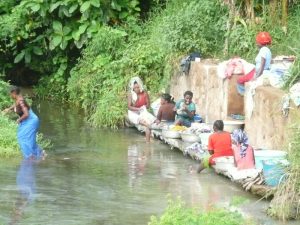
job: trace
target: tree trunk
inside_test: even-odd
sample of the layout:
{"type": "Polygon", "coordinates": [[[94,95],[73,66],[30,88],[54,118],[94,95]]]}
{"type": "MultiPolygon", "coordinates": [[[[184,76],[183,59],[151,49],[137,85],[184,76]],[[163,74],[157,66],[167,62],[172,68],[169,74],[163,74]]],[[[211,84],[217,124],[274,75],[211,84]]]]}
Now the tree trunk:
{"type": "Polygon", "coordinates": [[[282,0],[282,26],[286,28],[287,27],[288,11],[288,0],[282,0]]]}

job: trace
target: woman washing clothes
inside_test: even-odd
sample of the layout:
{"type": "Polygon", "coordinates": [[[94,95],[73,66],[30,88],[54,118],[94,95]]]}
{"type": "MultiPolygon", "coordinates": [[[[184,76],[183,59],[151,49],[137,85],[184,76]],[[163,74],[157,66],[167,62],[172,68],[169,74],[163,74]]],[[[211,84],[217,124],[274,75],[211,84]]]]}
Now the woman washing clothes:
{"type": "Polygon", "coordinates": [[[166,94],[162,94],[161,99],[161,105],[159,109],[155,123],[158,125],[165,124],[169,125],[174,123],[175,119],[175,114],[176,116],[175,109],[175,105],[170,94],[164,93],[166,94]]]}
{"type": "Polygon", "coordinates": [[[202,161],[198,169],[198,172],[200,172],[204,169],[209,166],[215,165],[215,163],[214,159],[218,157],[229,156],[233,156],[232,143],[231,139],[231,135],[230,133],[223,130],[224,128],[224,124],[222,120],[216,120],[213,125],[213,127],[214,133],[209,136],[208,146],[208,150],[211,156],[209,158],[202,161]]]}
{"type": "Polygon", "coordinates": [[[150,142],[150,128],[151,124],[157,119],[152,115],[147,110],[150,106],[150,102],[148,93],[147,92],[144,88],[143,83],[139,77],[134,77],[130,80],[129,85],[129,87],[130,91],[128,95],[128,115],[129,121],[135,125],[139,124],[145,126],[146,142],[150,142]]]}
{"type": "Polygon", "coordinates": [[[192,102],[193,94],[191,91],[186,91],[184,94],[184,99],[179,100],[176,104],[176,111],[177,115],[175,123],[175,125],[190,127],[192,122],[194,121],[195,111],[196,113],[196,107],[194,103],[192,102]]]}
{"type": "Polygon", "coordinates": [[[45,152],[41,150],[36,141],[36,138],[39,126],[39,119],[28,104],[20,93],[20,87],[12,86],[10,90],[10,94],[11,98],[15,101],[15,104],[8,108],[3,111],[8,112],[13,110],[17,113],[19,117],[17,120],[18,125],[17,136],[18,142],[20,146],[22,152],[25,159],[38,159],[45,156],[45,152]]]}

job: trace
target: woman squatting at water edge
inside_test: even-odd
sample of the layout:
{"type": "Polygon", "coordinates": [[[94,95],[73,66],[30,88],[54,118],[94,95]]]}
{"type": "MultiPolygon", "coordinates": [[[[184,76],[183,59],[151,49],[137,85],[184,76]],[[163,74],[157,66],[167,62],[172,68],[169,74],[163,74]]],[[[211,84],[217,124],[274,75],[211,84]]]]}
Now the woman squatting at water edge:
{"type": "Polygon", "coordinates": [[[202,161],[197,171],[198,173],[202,171],[204,169],[215,164],[215,163],[214,159],[218,157],[227,156],[232,156],[234,155],[232,147],[232,142],[230,133],[223,130],[224,128],[224,124],[222,120],[216,120],[213,125],[213,127],[214,133],[209,136],[208,146],[208,150],[211,156],[210,157],[203,160],[202,161]]]}
{"type": "Polygon", "coordinates": [[[20,92],[20,88],[13,85],[10,89],[10,97],[16,102],[12,106],[4,110],[5,113],[12,111],[14,111],[19,117],[16,122],[18,123],[17,137],[24,159],[42,159],[45,155],[45,151],[41,150],[36,141],[37,134],[39,126],[39,119],[28,104],[23,97],[20,92]]]}

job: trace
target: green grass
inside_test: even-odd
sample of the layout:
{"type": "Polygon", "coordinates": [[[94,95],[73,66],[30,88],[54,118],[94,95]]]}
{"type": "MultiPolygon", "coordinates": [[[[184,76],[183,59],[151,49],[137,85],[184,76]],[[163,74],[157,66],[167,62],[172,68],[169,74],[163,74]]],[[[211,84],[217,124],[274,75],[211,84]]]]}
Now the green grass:
{"type": "Polygon", "coordinates": [[[151,217],[151,221],[147,225],[248,225],[253,224],[253,223],[243,218],[240,214],[236,212],[232,212],[228,210],[219,208],[214,208],[208,211],[202,211],[196,208],[188,207],[187,208],[186,204],[179,199],[175,200],[169,200],[169,203],[164,213],[160,217],[154,216],[151,217]]]}

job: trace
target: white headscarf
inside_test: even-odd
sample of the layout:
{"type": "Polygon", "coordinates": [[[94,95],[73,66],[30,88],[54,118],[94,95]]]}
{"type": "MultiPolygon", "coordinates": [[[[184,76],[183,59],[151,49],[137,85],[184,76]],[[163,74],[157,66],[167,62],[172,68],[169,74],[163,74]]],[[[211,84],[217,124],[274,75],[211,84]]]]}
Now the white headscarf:
{"type": "Polygon", "coordinates": [[[130,79],[129,85],[129,89],[131,93],[132,97],[132,101],[133,105],[137,100],[137,96],[138,97],[136,93],[135,93],[133,89],[134,89],[134,83],[137,83],[138,84],[140,88],[140,92],[143,92],[144,90],[144,86],[142,80],[138,77],[134,77],[130,79]]]}

